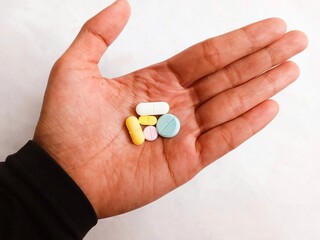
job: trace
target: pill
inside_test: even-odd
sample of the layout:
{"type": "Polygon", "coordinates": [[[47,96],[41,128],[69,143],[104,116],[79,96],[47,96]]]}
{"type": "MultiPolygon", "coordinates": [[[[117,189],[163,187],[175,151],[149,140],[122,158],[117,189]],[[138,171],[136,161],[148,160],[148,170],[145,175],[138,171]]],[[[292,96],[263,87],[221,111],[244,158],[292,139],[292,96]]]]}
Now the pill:
{"type": "Polygon", "coordinates": [[[140,116],[139,119],[139,123],[142,125],[150,125],[148,126],[156,125],[157,121],[157,118],[154,116],[140,116]]]}
{"type": "Polygon", "coordinates": [[[168,113],[170,108],[168,103],[164,102],[149,102],[147,103],[141,103],[137,105],[136,110],[137,114],[142,115],[140,116],[155,115],[162,115],[168,113]]]}
{"type": "Polygon", "coordinates": [[[157,129],[153,126],[149,126],[145,128],[143,132],[144,132],[144,136],[146,140],[151,141],[155,141],[153,140],[157,139],[158,135],[157,129]]]}
{"type": "Polygon", "coordinates": [[[139,145],[141,145],[144,141],[145,140],[143,132],[140,124],[137,118],[133,116],[131,116],[126,119],[126,125],[132,140],[134,144],[139,145]]]}
{"type": "Polygon", "coordinates": [[[165,114],[159,118],[156,126],[158,134],[166,138],[171,138],[177,135],[180,129],[180,123],[179,119],[175,116],[171,114],[165,114]]]}

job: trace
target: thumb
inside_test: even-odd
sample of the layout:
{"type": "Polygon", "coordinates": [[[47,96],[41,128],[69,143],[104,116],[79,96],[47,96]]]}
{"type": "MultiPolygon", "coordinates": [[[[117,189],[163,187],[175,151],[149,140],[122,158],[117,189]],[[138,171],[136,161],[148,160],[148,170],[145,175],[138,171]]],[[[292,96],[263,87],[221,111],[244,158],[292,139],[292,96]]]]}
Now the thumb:
{"type": "Polygon", "coordinates": [[[121,32],[125,26],[128,21],[130,14],[130,7],[127,0],[117,0],[111,5],[103,10],[85,23],[77,37],[71,45],[64,55],[76,61],[87,62],[98,64],[100,60],[104,53],[107,49],[118,36],[121,32]]]}

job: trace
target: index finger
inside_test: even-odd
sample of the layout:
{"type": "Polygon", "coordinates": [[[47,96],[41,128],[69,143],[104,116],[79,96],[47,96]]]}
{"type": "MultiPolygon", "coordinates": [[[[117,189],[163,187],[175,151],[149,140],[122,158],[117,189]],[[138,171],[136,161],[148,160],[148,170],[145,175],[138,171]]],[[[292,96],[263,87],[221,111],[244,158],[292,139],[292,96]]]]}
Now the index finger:
{"type": "Polygon", "coordinates": [[[220,36],[198,43],[166,61],[167,67],[179,78],[181,86],[187,86],[191,84],[195,81],[218,70],[231,63],[241,58],[267,46],[283,36],[286,31],[286,24],[283,20],[276,18],[272,18],[260,21],[220,36]]]}

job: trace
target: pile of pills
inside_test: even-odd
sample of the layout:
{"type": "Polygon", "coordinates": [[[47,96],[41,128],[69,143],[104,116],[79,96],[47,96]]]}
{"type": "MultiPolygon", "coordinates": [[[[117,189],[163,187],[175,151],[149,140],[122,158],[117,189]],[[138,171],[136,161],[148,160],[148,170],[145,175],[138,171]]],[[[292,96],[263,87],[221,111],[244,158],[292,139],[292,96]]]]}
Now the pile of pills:
{"type": "Polygon", "coordinates": [[[146,140],[150,141],[154,141],[159,135],[165,138],[171,138],[177,135],[180,129],[180,122],[177,117],[171,114],[168,114],[170,107],[168,103],[164,102],[149,102],[147,103],[141,103],[137,105],[136,110],[137,114],[140,115],[139,119],[134,116],[131,116],[126,119],[126,125],[132,140],[135,145],[140,145],[146,140]],[[158,115],[162,115],[157,120],[158,115]],[[143,130],[142,126],[146,126],[143,130]]]}

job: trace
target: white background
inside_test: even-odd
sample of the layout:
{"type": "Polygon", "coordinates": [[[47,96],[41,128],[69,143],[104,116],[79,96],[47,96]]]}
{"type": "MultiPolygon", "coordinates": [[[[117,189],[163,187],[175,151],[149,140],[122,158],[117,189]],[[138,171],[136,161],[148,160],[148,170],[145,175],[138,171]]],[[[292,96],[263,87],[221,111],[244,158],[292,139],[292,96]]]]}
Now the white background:
{"type": "MultiPolygon", "coordinates": [[[[101,63],[101,72],[108,77],[118,76],[165,59],[197,42],[264,18],[276,16],[287,20],[289,30],[298,29],[305,31],[309,37],[310,42],[309,49],[294,59],[301,67],[301,78],[285,91],[274,98],[280,103],[281,110],[277,118],[263,131],[234,151],[213,164],[187,184],[157,201],[145,207],[124,215],[100,221],[86,236],[86,240],[119,239],[141,240],[206,239],[229,240],[320,240],[320,230],[320,87],[318,71],[320,67],[320,3],[314,0],[164,0],[131,0],[132,14],[130,22],[118,40],[111,48],[101,63]]],[[[84,21],[109,4],[112,1],[84,0],[0,0],[0,159],[4,160],[7,155],[16,151],[31,138],[39,115],[43,94],[50,69],[55,60],[61,55],[74,38],[84,21]]]]}

